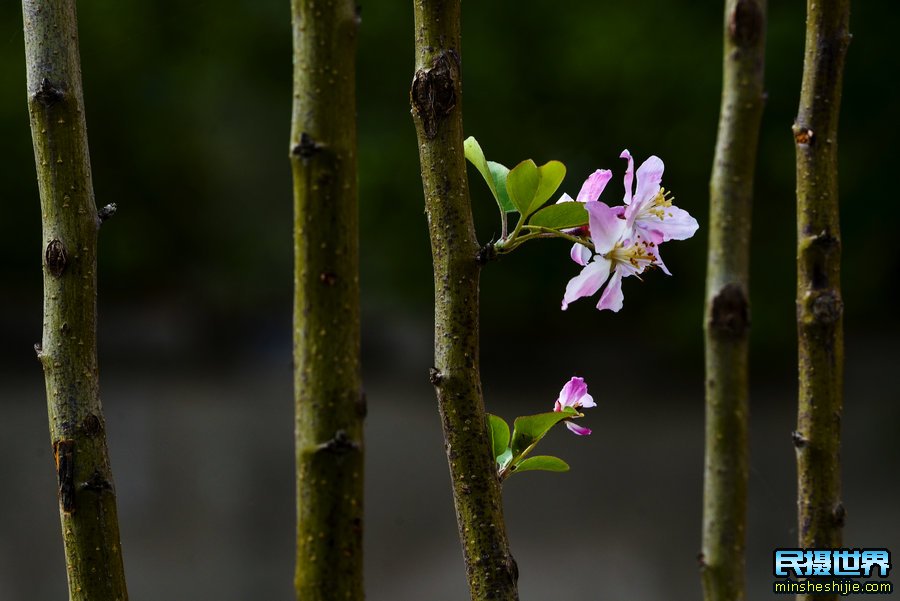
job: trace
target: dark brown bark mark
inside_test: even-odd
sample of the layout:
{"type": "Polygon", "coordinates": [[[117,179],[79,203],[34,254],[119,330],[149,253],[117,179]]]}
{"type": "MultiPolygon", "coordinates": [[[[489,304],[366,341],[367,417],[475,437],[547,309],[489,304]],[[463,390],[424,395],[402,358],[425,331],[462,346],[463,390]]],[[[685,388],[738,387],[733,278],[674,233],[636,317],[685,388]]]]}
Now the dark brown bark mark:
{"type": "Polygon", "coordinates": [[[329,452],[333,454],[342,454],[359,449],[359,445],[351,439],[344,430],[338,430],[335,434],[333,438],[318,446],[321,450],[329,452]]]}
{"type": "Polygon", "coordinates": [[[819,294],[814,295],[811,302],[811,311],[815,322],[821,325],[830,325],[836,323],[841,317],[843,313],[843,302],[834,290],[827,290],[819,294]]]}
{"type": "Polygon", "coordinates": [[[456,107],[456,96],[454,83],[456,66],[447,51],[434,56],[431,69],[419,69],[415,74],[411,89],[411,103],[415,111],[422,121],[423,131],[428,139],[433,139],[437,134],[437,129],[440,121],[456,107]]]}
{"type": "Polygon", "coordinates": [[[361,390],[356,404],[357,415],[362,418],[365,418],[367,415],[367,396],[366,392],[361,390]]]}
{"type": "Polygon", "coordinates": [[[53,277],[58,278],[62,275],[66,268],[68,261],[67,252],[63,243],[57,239],[52,239],[48,245],[45,252],[45,258],[48,270],[53,277]]]}
{"type": "Polygon", "coordinates": [[[95,470],[89,480],[83,483],[81,486],[84,490],[88,490],[96,492],[100,492],[108,490],[112,490],[112,484],[103,475],[99,470],[95,470]]]}
{"type": "Polygon", "coordinates": [[[759,40],[762,33],[764,16],[757,2],[750,0],[738,0],[728,20],[728,30],[729,36],[738,47],[754,46],[759,40]]]}
{"type": "Polygon", "coordinates": [[[56,466],[58,478],[58,492],[60,505],[64,513],[70,514],[75,512],[75,487],[74,483],[75,465],[75,444],[74,440],[57,440],[53,446],[54,458],[56,466]]]}
{"type": "Polygon", "coordinates": [[[842,503],[838,503],[834,508],[832,512],[832,516],[835,527],[839,528],[843,528],[845,526],[846,516],[846,509],[842,503]]]}
{"type": "Polygon", "coordinates": [[[743,336],[749,327],[749,304],[746,294],[740,285],[732,283],[725,286],[716,294],[712,301],[710,320],[710,326],[713,331],[724,335],[736,337],[743,336]]]}
{"type": "Polygon", "coordinates": [[[795,124],[792,128],[795,141],[798,145],[807,146],[811,144],[815,137],[814,130],[795,124]]]}
{"type": "Polygon", "coordinates": [[[48,108],[63,99],[64,95],[64,92],[53,84],[47,78],[43,78],[38,89],[34,94],[34,98],[43,105],[48,108]]]}
{"type": "Polygon", "coordinates": [[[310,159],[322,150],[322,146],[315,141],[312,136],[305,132],[303,132],[300,139],[300,143],[294,146],[291,153],[305,160],[310,159]]]}
{"type": "Polygon", "coordinates": [[[93,414],[89,414],[82,420],[82,429],[85,435],[89,437],[95,437],[102,432],[102,424],[99,418],[93,414]]]}

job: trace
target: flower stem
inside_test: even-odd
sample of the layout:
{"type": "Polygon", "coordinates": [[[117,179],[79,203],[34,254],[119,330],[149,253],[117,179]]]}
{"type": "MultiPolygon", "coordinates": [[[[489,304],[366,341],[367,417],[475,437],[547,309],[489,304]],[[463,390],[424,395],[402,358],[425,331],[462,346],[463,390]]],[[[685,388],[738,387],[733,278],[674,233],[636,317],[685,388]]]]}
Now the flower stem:
{"type": "MultiPolygon", "coordinates": [[[[837,134],[845,54],[849,43],[849,0],[808,0],[805,57],[799,111],[793,130],[796,145],[798,261],[797,299],[799,391],[798,423],[794,438],[798,470],[798,545],[805,548],[841,548],[844,510],[841,500],[840,455],[840,429],[843,395],[843,306],[840,284],[840,237],[837,168],[837,134]]],[[[838,595],[814,596],[817,601],[836,600],[838,595]]],[[[807,600],[813,596],[799,595],[798,599],[807,600]]]]}
{"type": "Polygon", "coordinates": [[[516,565],[510,553],[503,517],[501,491],[487,427],[479,371],[479,247],[474,230],[466,174],[462,131],[460,65],[460,0],[420,0],[414,3],[415,25],[416,69],[410,96],[418,138],[425,203],[433,255],[435,291],[435,365],[430,375],[437,395],[450,470],[459,535],[463,550],[471,598],[476,601],[510,601],[518,599],[516,565]]]}
{"type": "Polygon", "coordinates": [[[706,393],[706,424],[701,574],[705,601],[738,601],[745,598],[745,558],[748,452],[747,443],[748,415],[749,248],[755,164],[764,97],[765,0],[726,0],[724,13],[723,84],[716,150],[710,184],[710,233],[708,255],[705,317],[706,393]]]}
{"type": "Polygon", "coordinates": [[[502,240],[495,244],[497,254],[508,254],[529,240],[541,238],[559,238],[583,245],[594,251],[593,244],[591,240],[566,233],[555,229],[529,225],[526,225],[521,228],[517,227],[514,232],[508,240],[502,240]],[[518,233],[522,228],[530,232],[519,237],[518,233]]]}
{"type": "Polygon", "coordinates": [[[117,515],[117,509],[100,398],[96,342],[97,310],[97,243],[101,217],[96,209],[90,171],[74,0],[23,0],[28,101],[41,204],[44,278],[44,324],[42,342],[35,347],[45,374],[50,430],[58,478],[59,505],[64,544],[70,601],[128,601],[117,515]]]}
{"type": "Polygon", "coordinates": [[[296,597],[305,601],[363,600],[362,520],[363,516],[363,420],[365,409],[360,372],[359,274],[355,78],[356,45],[359,22],[355,0],[335,0],[327,3],[310,0],[292,0],[294,55],[294,98],[290,144],[294,189],[294,246],[295,252],[294,361],[297,518],[295,580],[296,597]]]}

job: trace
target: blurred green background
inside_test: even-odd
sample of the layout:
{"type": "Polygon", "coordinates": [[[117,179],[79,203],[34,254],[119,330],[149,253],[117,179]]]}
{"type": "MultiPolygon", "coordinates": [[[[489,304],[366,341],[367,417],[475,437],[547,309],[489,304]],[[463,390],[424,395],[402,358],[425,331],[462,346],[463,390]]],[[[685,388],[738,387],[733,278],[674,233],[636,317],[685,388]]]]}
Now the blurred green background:
{"type": "MultiPolygon", "coordinates": [[[[267,382],[275,369],[285,454],[290,453],[291,177],[287,158],[291,95],[290,13],[287,1],[259,0],[120,2],[98,0],[79,3],[82,68],[97,205],[115,202],[120,211],[101,231],[100,264],[101,372],[112,414],[133,406],[108,397],[110,388],[129,399],[129,380],[166,396],[167,382],[201,373],[213,399],[232,373],[251,373],[248,382],[267,382]]],[[[594,301],[579,301],[564,313],[558,309],[566,281],[578,272],[563,241],[534,244],[483,270],[483,377],[490,407],[505,406],[507,417],[536,411],[572,373],[584,374],[610,403],[632,404],[637,421],[649,410],[661,417],[640,429],[665,428],[662,416],[684,416],[697,437],[702,427],[702,318],[709,177],[718,116],[721,63],[721,4],[681,0],[552,3],[502,1],[465,4],[463,27],[464,123],[492,159],[511,166],[524,158],[562,160],[569,168],[563,189],[574,195],[589,172],[604,166],[616,174],[604,198],[611,203],[621,195],[622,149],[629,148],[639,162],[654,153],[666,161],[664,184],[701,224],[693,240],[668,245],[664,259],[675,277],[655,273],[625,282],[625,308],[619,315],[595,312],[594,301]]],[[[358,65],[358,97],[364,358],[373,429],[391,406],[400,420],[421,406],[431,436],[425,443],[441,471],[437,423],[425,377],[429,361],[432,284],[414,129],[409,115],[408,88],[413,74],[412,11],[408,2],[364,3],[358,65]]],[[[840,132],[840,173],[848,367],[848,420],[858,419],[860,439],[881,441],[854,457],[866,462],[896,458],[898,448],[885,442],[900,419],[898,387],[886,372],[897,367],[898,246],[890,238],[897,221],[893,213],[900,60],[894,41],[898,4],[870,0],[854,5],[840,132]],[[854,413],[854,404],[878,409],[879,415],[854,413]]],[[[769,18],[766,105],[757,169],[751,292],[753,399],[756,415],[772,410],[789,420],[794,394],[794,151],[790,127],[797,110],[803,50],[804,2],[771,2],[769,18]]],[[[29,399],[28,415],[39,429],[42,378],[32,350],[41,328],[40,216],[27,111],[20,6],[2,1],[0,12],[0,241],[3,270],[0,299],[0,407],[29,399]]],[[[478,234],[483,243],[499,233],[494,204],[483,181],[469,170],[478,234]]],[[[672,443],[689,450],[691,534],[699,547],[699,439],[672,443]]],[[[461,582],[444,473],[437,473],[437,490],[455,586],[461,582]]],[[[790,487],[792,453],[786,442],[791,423],[783,421],[777,431],[786,486],[790,487]]],[[[638,461],[621,472],[643,479],[647,464],[638,461]]],[[[34,453],[45,453],[46,431],[37,430],[34,453]]],[[[56,552],[51,498],[48,546],[56,552]]],[[[792,501],[782,496],[781,511],[789,524],[792,501]]],[[[766,542],[756,565],[760,575],[766,573],[766,542]]],[[[128,456],[129,433],[112,457],[128,456]]],[[[247,385],[246,398],[259,398],[261,388],[247,385]]],[[[684,581],[695,586],[691,556],[684,581]]],[[[607,427],[627,430],[638,425],[620,421],[607,427]]],[[[284,473],[284,493],[290,495],[290,473],[284,473]]]]}
{"type": "MultiPolygon", "coordinates": [[[[135,322],[142,313],[179,315],[179,348],[197,345],[225,354],[250,352],[251,344],[287,337],[291,279],[290,174],[286,154],[291,99],[289,13],[285,2],[232,0],[226,3],[149,3],[83,2],[79,8],[84,85],[97,205],[116,202],[120,213],[103,232],[100,261],[101,309],[135,322]]],[[[541,333],[585,329],[656,335],[661,318],[682,359],[699,354],[708,181],[717,122],[721,62],[719,5],[684,1],[639,0],[629,3],[572,2],[553,10],[540,3],[486,2],[465,6],[463,27],[465,130],[480,140],[490,158],[512,165],[525,158],[562,160],[570,169],[563,188],[574,194],[587,174],[600,166],[616,171],[610,202],[621,192],[619,151],[628,147],[639,161],[653,153],[666,161],[665,184],[702,225],[695,239],[668,247],[666,259],[676,277],[627,282],[624,316],[596,315],[587,300],[563,314],[555,310],[566,281],[575,273],[562,242],[538,245],[486,269],[483,279],[486,338],[510,335],[523,320],[539,320],[541,333]]],[[[427,319],[432,291],[414,132],[407,108],[412,68],[411,12],[405,2],[363,6],[358,82],[363,303],[368,311],[399,310],[427,319]]],[[[865,2],[855,8],[840,137],[847,329],[882,332],[897,292],[898,246],[889,243],[891,177],[897,100],[898,52],[889,44],[892,4],[865,2]]],[[[797,108],[803,44],[803,2],[772,3],[768,38],[767,103],[759,156],[753,242],[753,341],[759,357],[792,356],[794,267],[793,150],[790,127],[797,108]]],[[[2,327],[6,338],[30,343],[40,324],[39,213],[25,97],[21,17],[15,2],[0,7],[0,138],[3,142],[0,176],[0,253],[4,258],[2,327]]],[[[478,178],[471,187],[481,241],[499,234],[490,194],[478,178]]],[[[4,356],[30,348],[15,343],[1,345],[4,356]]],[[[133,353],[150,352],[149,345],[134,345],[133,353]]]]}

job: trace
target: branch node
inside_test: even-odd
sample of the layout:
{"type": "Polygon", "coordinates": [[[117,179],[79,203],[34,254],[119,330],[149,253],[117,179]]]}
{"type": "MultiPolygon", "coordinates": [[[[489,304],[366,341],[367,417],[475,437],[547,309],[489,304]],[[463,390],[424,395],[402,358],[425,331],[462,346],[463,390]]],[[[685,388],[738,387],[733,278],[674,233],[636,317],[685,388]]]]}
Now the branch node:
{"type": "Polygon", "coordinates": [[[834,290],[825,290],[818,293],[809,293],[808,298],[809,307],[814,321],[820,324],[827,325],[833,324],[839,320],[843,313],[843,302],[834,290]]]}
{"type": "Polygon", "coordinates": [[[100,220],[101,224],[115,215],[117,211],[117,204],[111,203],[106,205],[98,210],[98,219],[100,220]]]}
{"type": "Polygon", "coordinates": [[[319,445],[316,449],[338,455],[359,449],[359,445],[351,439],[344,430],[337,430],[333,438],[319,445]]]}
{"type": "Polygon", "coordinates": [[[365,418],[367,414],[367,395],[364,390],[360,390],[359,396],[356,403],[356,409],[358,414],[360,418],[365,418]]]}
{"type": "Polygon", "coordinates": [[[323,145],[316,142],[311,135],[304,131],[301,135],[300,142],[292,148],[291,152],[294,156],[298,156],[304,160],[308,160],[320,152],[321,152],[324,147],[323,145]]]}
{"type": "Polygon", "coordinates": [[[83,490],[89,490],[99,492],[106,490],[112,490],[112,484],[103,475],[99,470],[95,469],[88,481],[84,482],[79,486],[83,490]]]}
{"type": "Polygon", "coordinates": [[[735,283],[731,283],[724,286],[712,299],[709,321],[710,328],[714,331],[732,337],[739,337],[744,335],[749,327],[749,305],[746,294],[741,286],[735,283]]]}
{"type": "Polygon", "coordinates": [[[45,252],[45,258],[47,267],[49,272],[53,277],[58,278],[62,275],[66,268],[68,260],[66,248],[62,242],[58,239],[54,239],[49,242],[45,252]]]}
{"type": "Polygon", "coordinates": [[[801,146],[808,146],[813,142],[815,135],[813,130],[799,125],[795,123],[792,128],[792,130],[796,143],[801,146]]]}
{"type": "Polygon", "coordinates": [[[489,242],[479,249],[476,254],[476,261],[481,265],[485,265],[492,260],[497,259],[497,254],[496,249],[493,243],[489,242]]]}
{"type": "Polygon", "coordinates": [[[64,93],[61,89],[53,85],[48,78],[44,77],[38,89],[33,95],[34,99],[44,106],[48,108],[63,99],[64,93]]]}
{"type": "Polygon", "coordinates": [[[756,0],[737,0],[728,19],[728,33],[731,40],[739,47],[747,47],[756,44],[761,37],[764,19],[762,10],[756,0]]]}
{"type": "Polygon", "coordinates": [[[458,55],[453,49],[438,53],[432,61],[432,67],[419,69],[415,74],[410,91],[410,98],[414,113],[418,116],[421,121],[423,131],[427,139],[432,139],[436,137],[439,122],[456,107],[454,60],[458,66],[459,60],[458,55]]]}
{"type": "Polygon", "coordinates": [[[517,582],[519,577],[519,572],[518,565],[512,554],[507,554],[507,569],[513,580],[513,582],[517,582]]]}
{"type": "Polygon", "coordinates": [[[102,430],[102,423],[99,417],[91,413],[86,416],[82,422],[82,429],[85,435],[92,438],[97,436],[102,430]]]}
{"type": "Polygon", "coordinates": [[[834,507],[832,511],[832,519],[835,526],[839,528],[843,528],[845,524],[846,518],[846,510],[844,506],[840,501],[834,507]]]}

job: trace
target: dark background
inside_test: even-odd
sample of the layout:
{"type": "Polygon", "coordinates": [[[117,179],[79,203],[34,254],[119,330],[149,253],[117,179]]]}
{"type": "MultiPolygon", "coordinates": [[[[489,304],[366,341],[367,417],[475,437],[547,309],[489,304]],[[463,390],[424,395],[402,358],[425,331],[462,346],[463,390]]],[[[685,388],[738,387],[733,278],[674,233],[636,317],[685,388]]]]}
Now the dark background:
{"type": "MultiPolygon", "coordinates": [[[[292,574],[291,185],[287,156],[291,95],[290,4],[265,0],[125,3],[96,0],[79,5],[82,66],[97,205],[115,202],[120,210],[102,231],[100,258],[101,376],[132,599],[290,599],[292,574]],[[223,445],[233,457],[225,466],[218,461],[223,445]]],[[[520,568],[522,599],[697,598],[703,419],[702,310],[709,175],[718,115],[721,63],[720,4],[670,0],[547,3],[501,1],[464,6],[463,43],[465,130],[481,141],[489,158],[511,166],[525,158],[562,160],[570,170],[562,188],[574,196],[587,174],[599,167],[614,169],[607,202],[621,194],[622,148],[629,148],[639,162],[654,153],[666,161],[665,185],[702,226],[694,239],[668,246],[665,259],[674,275],[626,281],[622,313],[598,313],[589,300],[558,310],[565,284],[577,271],[561,241],[529,245],[483,272],[483,368],[487,408],[508,418],[547,409],[569,375],[583,374],[600,406],[585,418],[596,434],[587,440],[556,432],[545,445],[571,462],[572,474],[523,474],[505,486],[509,532],[520,568]]],[[[432,283],[415,137],[407,101],[413,66],[411,6],[404,1],[363,5],[358,72],[364,373],[369,396],[367,576],[370,599],[461,599],[466,594],[436,410],[426,373],[430,363],[432,283]]],[[[840,156],[847,373],[844,460],[847,546],[900,548],[897,424],[898,255],[895,169],[898,100],[895,4],[873,0],[855,3],[841,119],[840,156]]],[[[31,349],[41,330],[40,217],[27,112],[20,6],[4,1],[0,5],[0,394],[1,402],[0,599],[44,601],[64,597],[65,582],[40,369],[31,349]]],[[[757,170],[752,273],[752,461],[748,563],[750,599],[771,591],[771,550],[794,544],[794,460],[790,440],[795,408],[795,285],[794,154],[790,126],[797,109],[803,50],[804,3],[797,0],[770,6],[766,106],[757,170]]],[[[486,186],[472,169],[471,191],[481,241],[499,235],[494,205],[486,186]]]]}

